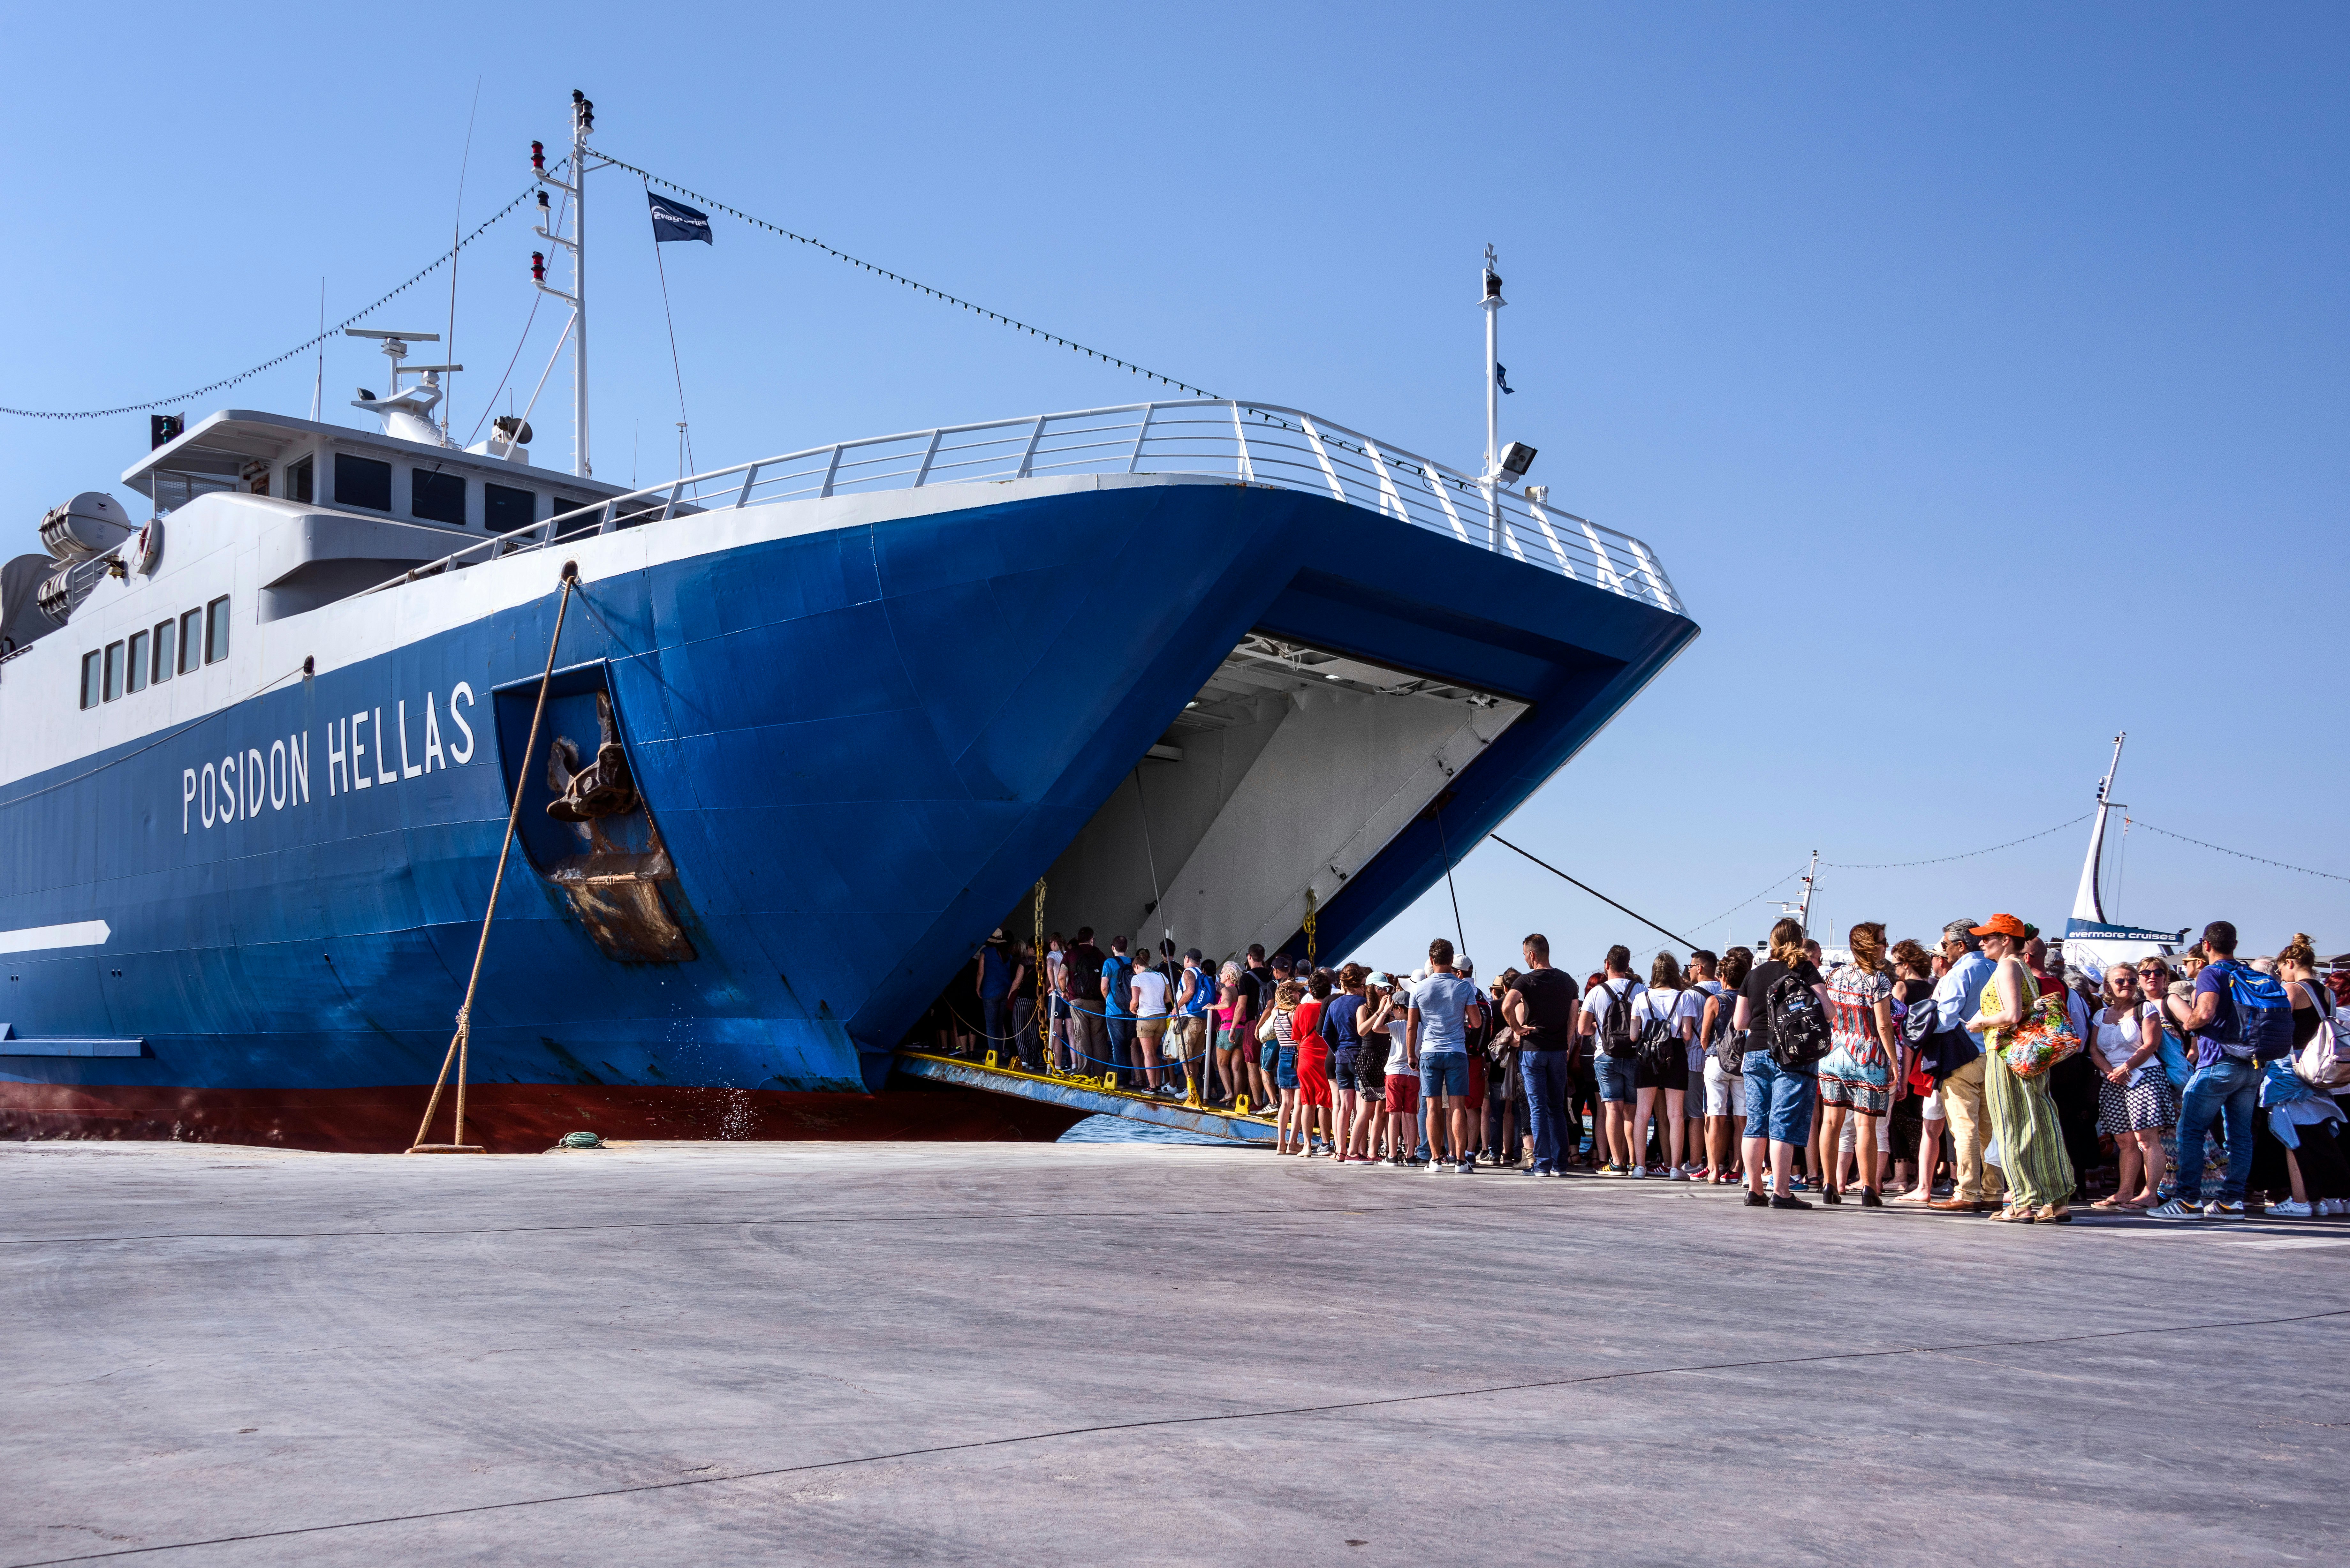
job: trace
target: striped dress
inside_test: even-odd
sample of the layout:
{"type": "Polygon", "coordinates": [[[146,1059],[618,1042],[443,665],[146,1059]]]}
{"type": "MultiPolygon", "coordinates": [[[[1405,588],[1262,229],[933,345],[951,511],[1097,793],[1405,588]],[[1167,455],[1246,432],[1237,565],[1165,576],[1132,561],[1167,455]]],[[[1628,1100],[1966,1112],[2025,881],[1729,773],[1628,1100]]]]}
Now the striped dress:
{"type": "MultiPolygon", "coordinates": [[[[2075,1173],[2068,1154],[2058,1114],[2046,1087],[2046,1077],[2019,1078],[2006,1068],[2001,1050],[2013,1032],[2012,1028],[1984,1031],[1985,1087],[1987,1103],[2012,1205],[2044,1209],[2066,1204],[2075,1184],[2075,1173]]],[[[2002,1011],[2001,986],[2008,969],[2002,962],[1982,992],[1979,1012],[1987,1014],[2002,1011]]],[[[2040,998],[2037,987],[2026,971],[2023,1012],[2028,1017],[2040,998]]]]}

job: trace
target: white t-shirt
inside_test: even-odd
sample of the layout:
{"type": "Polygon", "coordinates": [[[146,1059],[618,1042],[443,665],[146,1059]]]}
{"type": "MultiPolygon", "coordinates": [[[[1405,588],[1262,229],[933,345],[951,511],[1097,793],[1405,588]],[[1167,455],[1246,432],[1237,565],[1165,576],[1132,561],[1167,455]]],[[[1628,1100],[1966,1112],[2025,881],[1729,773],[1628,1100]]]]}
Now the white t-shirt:
{"type": "Polygon", "coordinates": [[[1682,990],[1650,988],[1646,990],[1632,1002],[1635,1030],[1643,1032],[1651,1021],[1664,1021],[1670,1024],[1686,1013],[1685,1002],[1690,992],[1682,990]]]}
{"type": "MultiPolygon", "coordinates": [[[[1583,1005],[1583,1014],[1593,1020],[1594,1042],[1597,1042],[1607,1012],[1620,998],[1636,1005],[1638,997],[1646,993],[1648,988],[1634,977],[1606,980],[1602,988],[1596,988],[1586,993],[1583,1005]]],[[[1634,1015],[1636,1022],[1641,1015],[1636,1012],[1634,1015]]]]}
{"type": "Polygon", "coordinates": [[[1386,1069],[1389,1075],[1409,1075],[1415,1070],[1407,1067],[1405,1051],[1411,987],[1399,980],[1394,992],[1393,1014],[1385,1027],[1392,1037],[1386,1069]]]}
{"type": "Polygon", "coordinates": [[[1166,1016],[1168,1012],[1168,981],[1166,975],[1157,971],[1137,970],[1131,977],[1137,999],[1133,1009],[1138,1018],[1157,1018],[1166,1016]]]}

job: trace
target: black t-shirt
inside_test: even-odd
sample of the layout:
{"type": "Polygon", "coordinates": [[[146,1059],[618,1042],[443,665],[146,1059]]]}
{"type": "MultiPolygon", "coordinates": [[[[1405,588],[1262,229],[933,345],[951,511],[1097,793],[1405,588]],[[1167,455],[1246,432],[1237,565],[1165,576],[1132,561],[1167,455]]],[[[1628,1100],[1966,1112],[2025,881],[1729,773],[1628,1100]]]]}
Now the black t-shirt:
{"type": "MultiPolygon", "coordinates": [[[[1740,992],[1748,1002],[1750,1032],[1748,1041],[1749,1050],[1766,1049],[1770,1045],[1769,995],[1773,982],[1791,972],[1787,965],[1774,959],[1758,964],[1750,973],[1740,992]]],[[[1802,961],[1793,972],[1808,986],[1825,983],[1818,968],[1807,959],[1802,961]]]]}
{"type": "Polygon", "coordinates": [[[1575,1020],[1580,1000],[1579,989],[1572,976],[1552,967],[1524,972],[1512,985],[1511,990],[1523,997],[1526,1023],[1521,1033],[1521,1049],[1532,1051],[1566,1050],[1574,1047],[1575,1020]]]}
{"type": "Polygon", "coordinates": [[[1272,970],[1243,967],[1238,982],[1237,998],[1247,1020],[1262,1019],[1266,1001],[1274,992],[1272,970]]]}

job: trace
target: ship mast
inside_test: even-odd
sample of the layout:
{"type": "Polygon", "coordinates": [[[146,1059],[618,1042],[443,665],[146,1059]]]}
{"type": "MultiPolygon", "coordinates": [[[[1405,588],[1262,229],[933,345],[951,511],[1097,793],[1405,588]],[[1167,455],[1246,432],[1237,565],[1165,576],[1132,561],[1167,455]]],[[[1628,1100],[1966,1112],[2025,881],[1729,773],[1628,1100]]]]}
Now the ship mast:
{"type": "Polygon", "coordinates": [[[593,129],[593,103],[578,88],[572,91],[571,120],[572,140],[568,183],[555,178],[546,171],[541,143],[532,143],[533,179],[564,192],[568,198],[569,233],[567,236],[549,221],[547,196],[543,189],[536,193],[540,218],[537,234],[569,252],[573,265],[573,290],[567,294],[546,285],[542,262],[534,255],[534,279],[539,290],[569,305],[575,385],[575,473],[591,477],[584,235],[585,176],[591,156],[586,140],[593,129]]]}
{"type": "Polygon", "coordinates": [[[2126,732],[2115,736],[2113,755],[2106,774],[2097,787],[2097,802],[2093,828],[2072,915],[2075,920],[2103,925],[2106,921],[2101,903],[2099,878],[2102,845],[2108,814],[2114,805],[2109,797],[2126,732]]]}

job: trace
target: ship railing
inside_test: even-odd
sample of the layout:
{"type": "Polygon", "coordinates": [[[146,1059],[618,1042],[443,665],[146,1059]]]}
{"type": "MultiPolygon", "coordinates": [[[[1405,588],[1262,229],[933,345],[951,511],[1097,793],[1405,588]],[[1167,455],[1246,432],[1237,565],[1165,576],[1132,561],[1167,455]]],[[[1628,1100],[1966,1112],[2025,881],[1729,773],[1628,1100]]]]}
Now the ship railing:
{"type": "Polygon", "coordinates": [[[1480,478],[1300,410],[1241,400],[1203,399],[1139,403],[951,426],[834,443],[714,470],[593,503],[479,543],[391,579],[372,592],[515,552],[677,516],[783,501],[853,495],[949,483],[1110,474],[1191,474],[1317,493],[1677,614],[1683,604],[1655,555],[1643,541],[1549,504],[1545,493],[1480,478]]]}

